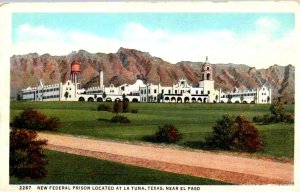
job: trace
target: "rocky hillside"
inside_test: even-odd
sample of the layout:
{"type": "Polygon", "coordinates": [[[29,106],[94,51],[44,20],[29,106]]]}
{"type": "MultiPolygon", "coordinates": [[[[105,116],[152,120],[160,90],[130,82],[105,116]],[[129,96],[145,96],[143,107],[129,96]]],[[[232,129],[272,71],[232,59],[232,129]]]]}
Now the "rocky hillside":
{"type": "MultiPolygon", "coordinates": [[[[104,70],[104,82],[107,86],[112,83],[118,85],[125,83],[132,83],[139,79],[149,82],[156,83],[160,82],[165,85],[170,85],[175,82],[181,77],[187,78],[190,82],[196,86],[199,80],[199,73],[203,63],[201,62],[193,62],[183,61],[176,64],[172,64],[165,61],[160,58],[154,57],[147,53],[132,49],[121,48],[115,53],[105,54],[101,53],[91,54],[83,50],[78,51],[65,56],[52,56],[48,54],[40,55],[33,53],[25,55],[15,55],[11,57],[11,92],[12,96],[16,95],[18,91],[29,86],[36,86],[40,78],[43,79],[45,84],[63,82],[70,78],[70,66],[72,61],[76,59],[81,62],[81,71],[80,80],[83,87],[98,86],[99,70],[104,70]]],[[[258,69],[244,65],[238,64],[213,64],[215,87],[226,91],[231,90],[236,86],[240,88],[257,88],[264,84],[273,88],[273,98],[281,96],[284,101],[294,102],[294,92],[295,84],[294,80],[295,74],[295,67],[291,65],[285,66],[274,65],[266,69],[258,69]]]]}

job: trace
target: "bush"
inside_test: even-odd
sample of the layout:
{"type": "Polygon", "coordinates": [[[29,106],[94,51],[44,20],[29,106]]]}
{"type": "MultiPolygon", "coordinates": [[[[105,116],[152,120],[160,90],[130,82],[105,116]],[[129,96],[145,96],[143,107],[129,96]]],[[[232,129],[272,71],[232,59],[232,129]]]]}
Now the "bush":
{"type": "Polygon", "coordinates": [[[273,123],[283,122],[290,123],[294,123],[294,115],[290,113],[286,112],[281,102],[277,100],[272,103],[269,109],[271,113],[271,116],[270,114],[266,114],[261,117],[262,116],[257,116],[253,117],[253,122],[266,124],[273,123]]]}
{"type": "Polygon", "coordinates": [[[294,115],[290,113],[285,113],[284,116],[284,122],[289,123],[294,123],[294,115]]]}
{"type": "Polygon", "coordinates": [[[47,162],[45,159],[46,156],[43,153],[42,147],[46,145],[46,140],[37,140],[37,134],[35,131],[22,129],[12,129],[10,133],[10,139],[9,172],[10,176],[14,176],[18,178],[22,178],[29,177],[33,179],[41,178],[45,176],[47,172],[46,167],[47,162]]]}
{"type": "Polygon", "coordinates": [[[261,116],[257,115],[258,116],[254,116],[252,120],[252,121],[256,123],[260,123],[263,122],[263,118],[261,116]]]}
{"type": "Polygon", "coordinates": [[[43,130],[50,130],[50,131],[59,129],[60,124],[60,120],[56,117],[51,117],[49,118],[44,114],[32,109],[26,109],[13,119],[13,121],[12,125],[17,128],[25,128],[27,129],[40,131],[43,130]]]}
{"type": "Polygon", "coordinates": [[[233,127],[234,127],[235,120],[234,116],[227,114],[228,115],[223,115],[221,119],[219,120],[217,120],[217,122],[215,126],[213,126],[213,131],[211,135],[206,138],[206,143],[209,147],[214,148],[218,148],[226,150],[229,150],[231,147],[233,141],[234,131],[233,127]]]}
{"type": "Polygon", "coordinates": [[[242,151],[250,152],[254,152],[262,148],[262,141],[255,126],[248,121],[242,116],[237,116],[235,119],[233,140],[231,148],[235,150],[242,151]]]}
{"type": "Polygon", "coordinates": [[[260,150],[262,147],[262,141],[255,126],[253,125],[242,116],[236,116],[228,115],[223,115],[221,119],[217,121],[216,125],[213,127],[213,131],[211,135],[206,138],[206,145],[212,148],[217,148],[227,150],[235,150],[249,152],[254,152],[260,150]]]}
{"type": "Polygon", "coordinates": [[[261,123],[266,124],[268,124],[273,121],[273,117],[269,114],[264,114],[261,119],[261,123]]]}
{"type": "Polygon", "coordinates": [[[100,104],[100,106],[99,104],[97,110],[100,111],[110,111],[111,109],[109,105],[104,104],[100,104]]]}
{"type": "Polygon", "coordinates": [[[45,130],[54,131],[58,129],[58,126],[59,128],[61,124],[59,118],[55,117],[50,117],[45,123],[44,131],[45,130]]]}
{"type": "Polygon", "coordinates": [[[132,108],[131,113],[138,113],[138,109],[133,109],[132,108]]]}
{"type": "Polygon", "coordinates": [[[112,117],[111,121],[115,123],[119,123],[117,122],[122,123],[130,123],[130,120],[126,117],[121,115],[117,115],[117,116],[112,117]]]}
{"type": "Polygon", "coordinates": [[[182,139],[182,135],[179,131],[174,125],[170,124],[166,124],[162,127],[159,127],[157,132],[155,134],[155,138],[157,142],[174,143],[182,139]]]}

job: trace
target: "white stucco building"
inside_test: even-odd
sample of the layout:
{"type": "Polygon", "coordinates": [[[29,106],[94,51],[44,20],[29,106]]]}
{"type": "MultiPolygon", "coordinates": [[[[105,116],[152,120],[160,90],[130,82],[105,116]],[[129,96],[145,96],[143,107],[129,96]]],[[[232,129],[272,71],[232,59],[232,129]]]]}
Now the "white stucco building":
{"type": "Polygon", "coordinates": [[[234,103],[271,103],[271,89],[264,86],[258,89],[240,90],[236,88],[231,92],[226,93],[221,90],[216,90],[214,86],[213,73],[213,69],[206,56],[205,64],[203,64],[200,76],[201,78],[198,85],[194,86],[185,79],[181,77],[177,82],[170,86],[166,86],[159,84],[145,83],[141,80],[137,80],[134,84],[124,84],[116,87],[115,85],[104,86],[103,71],[100,71],[99,76],[99,86],[85,89],[81,89],[79,81],[80,69],[80,64],[74,61],[71,65],[71,71],[70,80],[64,83],[60,83],[49,85],[44,85],[41,79],[37,87],[22,89],[22,99],[26,101],[95,101],[99,102],[106,101],[114,101],[117,99],[121,100],[125,97],[129,102],[161,102],[184,103],[225,103],[229,102],[234,103]]]}

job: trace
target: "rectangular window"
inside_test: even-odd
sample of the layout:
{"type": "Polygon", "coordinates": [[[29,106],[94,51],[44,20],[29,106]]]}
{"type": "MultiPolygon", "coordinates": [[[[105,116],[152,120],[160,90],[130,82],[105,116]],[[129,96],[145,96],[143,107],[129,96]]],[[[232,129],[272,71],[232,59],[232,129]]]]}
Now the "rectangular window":
{"type": "Polygon", "coordinates": [[[208,94],[210,94],[210,91],[208,91],[208,94]]]}
{"type": "Polygon", "coordinates": [[[162,88],[162,93],[164,93],[164,90],[162,88]]]}
{"type": "Polygon", "coordinates": [[[201,91],[201,94],[204,94],[204,91],[201,91]]]}
{"type": "Polygon", "coordinates": [[[175,94],[177,94],[177,90],[175,90],[175,94]]]}
{"type": "Polygon", "coordinates": [[[156,89],[154,89],[154,93],[156,93],[156,89]]]}
{"type": "Polygon", "coordinates": [[[171,94],[171,90],[168,90],[168,93],[171,94]]]}
{"type": "Polygon", "coordinates": [[[149,88],[148,91],[149,95],[151,93],[149,88]]]}
{"type": "Polygon", "coordinates": [[[198,90],[196,90],[196,94],[198,94],[198,90]]]}

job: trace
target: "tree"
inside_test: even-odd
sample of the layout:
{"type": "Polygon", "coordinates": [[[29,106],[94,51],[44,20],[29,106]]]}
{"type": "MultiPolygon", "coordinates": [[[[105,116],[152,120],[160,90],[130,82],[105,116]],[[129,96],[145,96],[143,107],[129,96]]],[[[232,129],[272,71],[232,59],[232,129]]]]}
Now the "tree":
{"type": "Polygon", "coordinates": [[[14,176],[18,178],[22,178],[29,177],[33,179],[36,179],[44,177],[47,174],[46,165],[47,164],[46,157],[43,152],[42,148],[46,145],[47,141],[45,140],[41,140],[37,139],[37,134],[35,131],[31,131],[22,129],[12,129],[10,133],[10,150],[9,161],[10,165],[9,168],[9,172],[10,176],[14,176]]]}
{"type": "Polygon", "coordinates": [[[244,97],[245,96],[241,95],[240,98],[241,103],[243,103],[244,99],[244,97]]]}
{"type": "Polygon", "coordinates": [[[66,101],[69,96],[69,92],[67,90],[64,95],[65,99],[66,99],[66,101]]]}
{"type": "Polygon", "coordinates": [[[153,96],[151,94],[149,97],[149,102],[153,102],[153,96]]]}
{"type": "Polygon", "coordinates": [[[270,100],[270,96],[267,97],[267,101],[269,104],[270,100]]]}
{"type": "Polygon", "coordinates": [[[159,104],[162,98],[161,93],[160,93],[158,94],[157,95],[157,101],[159,104]]]}
{"type": "Polygon", "coordinates": [[[272,118],[277,122],[279,122],[283,121],[283,119],[285,115],[285,110],[283,104],[279,100],[275,100],[271,105],[269,109],[271,113],[272,118]]]}
{"type": "Polygon", "coordinates": [[[215,96],[215,101],[218,102],[218,95],[215,96]]]}
{"type": "Polygon", "coordinates": [[[117,114],[116,115],[116,117],[121,110],[121,104],[119,100],[115,100],[113,108],[113,113],[117,114]]]}
{"type": "Polygon", "coordinates": [[[232,96],[233,95],[228,95],[228,102],[231,102],[232,96]]]}
{"type": "Polygon", "coordinates": [[[129,110],[129,100],[127,99],[125,94],[123,94],[122,97],[122,111],[123,113],[127,113],[129,110]]]}
{"type": "Polygon", "coordinates": [[[17,94],[17,99],[16,97],[17,101],[23,100],[22,99],[20,94],[17,94]]]}
{"type": "Polygon", "coordinates": [[[257,100],[257,95],[255,94],[253,100],[255,104],[257,100]]]}
{"type": "Polygon", "coordinates": [[[123,113],[127,113],[129,110],[129,104],[128,100],[125,99],[122,103],[122,111],[123,113]]]}
{"type": "Polygon", "coordinates": [[[105,92],[103,92],[102,96],[103,100],[104,100],[107,96],[105,92]]]}

